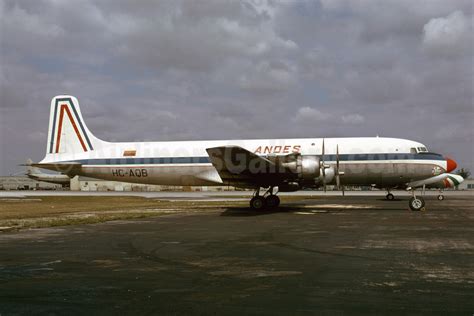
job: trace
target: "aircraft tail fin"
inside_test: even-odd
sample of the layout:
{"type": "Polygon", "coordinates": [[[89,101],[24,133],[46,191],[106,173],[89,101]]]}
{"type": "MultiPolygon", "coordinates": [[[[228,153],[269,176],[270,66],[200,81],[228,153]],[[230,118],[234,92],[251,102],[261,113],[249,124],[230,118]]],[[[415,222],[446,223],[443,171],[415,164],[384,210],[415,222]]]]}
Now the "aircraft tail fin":
{"type": "Polygon", "coordinates": [[[87,152],[95,150],[101,147],[106,143],[93,135],[88,128],[83,119],[77,98],[67,95],[60,95],[54,97],[51,102],[46,155],[54,155],[58,154],[87,152]]]}

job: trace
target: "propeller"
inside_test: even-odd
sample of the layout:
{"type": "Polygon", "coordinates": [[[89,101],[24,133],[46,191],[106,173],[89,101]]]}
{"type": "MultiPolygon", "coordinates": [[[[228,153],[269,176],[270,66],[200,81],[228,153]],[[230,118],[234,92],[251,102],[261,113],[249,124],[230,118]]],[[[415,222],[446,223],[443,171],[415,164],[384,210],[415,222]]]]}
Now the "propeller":
{"type": "MultiPolygon", "coordinates": [[[[337,189],[342,191],[342,195],[344,196],[345,194],[345,190],[343,185],[341,185],[341,181],[340,176],[344,174],[345,173],[340,171],[340,159],[339,150],[339,146],[337,143],[336,152],[336,167],[335,165],[334,175],[336,179],[336,185],[337,189]]],[[[324,192],[328,191],[327,190],[326,183],[326,174],[325,153],[325,142],[323,138],[322,142],[322,146],[321,165],[322,179],[324,192]]]]}
{"type": "Polygon", "coordinates": [[[322,168],[322,173],[323,187],[325,193],[326,191],[326,174],[325,170],[326,168],[324,159],[325,153],[325,144],[324,139],[323,137],[322,144],[322,156],[321,161],[322,168]]]}
{"type": "Polygon", "coordinates": [[[336,153],[336,168],[335,172],[337,189],[342,191],[342,195],[344,196],[345,195],[344,186],[341,186],[340,175],[341,174],[339,170],[340,166],[339,151],[339,147],[337,144],[336,153]]]}

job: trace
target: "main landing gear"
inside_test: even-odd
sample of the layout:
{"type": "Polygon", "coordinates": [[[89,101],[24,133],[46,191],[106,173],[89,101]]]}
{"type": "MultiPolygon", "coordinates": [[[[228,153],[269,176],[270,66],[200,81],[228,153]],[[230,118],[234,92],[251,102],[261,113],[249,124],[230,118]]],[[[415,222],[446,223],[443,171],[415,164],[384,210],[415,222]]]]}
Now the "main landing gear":
{"type": "Polygon", "coordinates": [[[260,195],[260,188],[257,188],[252,199],[250,201],[250,208],[254,210],[262,210],[266,208],[270,209],[279,207],[280,201],[279,197],[275,194],[279,192],[273,193],[273,191],[274,187],[272,186],[262,195],[260,195]]]}
{"type": "Polygon", "coordinates": [[[424,211],[425,209],[425,203],[424,199],[420,196],[414,196],[410,198],[409,202],[409,206],[412,211],[424,211]]]}
{"type": "MultiPolygon", "coordinates": [[[[409,201],[409,206],[412,211],[424,211],[425,209],[425,202],[422,196],[417,196],[414,189],[412,191],[412,196],[409,201]]],[[[424,195],[425,188],[424,186],[423,189],[423,193],[424,195]]]]}

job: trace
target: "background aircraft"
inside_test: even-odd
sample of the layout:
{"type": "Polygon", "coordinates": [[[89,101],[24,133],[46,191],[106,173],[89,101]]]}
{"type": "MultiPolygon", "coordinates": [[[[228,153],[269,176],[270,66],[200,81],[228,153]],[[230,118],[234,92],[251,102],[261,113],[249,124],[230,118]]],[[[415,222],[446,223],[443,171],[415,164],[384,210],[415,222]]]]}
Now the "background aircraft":
{"type": "Polygon", "coordinates": [[[39,181],[47,182],[51,183],[60,184],[63,186],[69,186],[70,184],[70,179],[71,179],[68,175],[62,174],[50,174],[42,172],[37,167],[33,167],[32,164],[33,163],[31,159],[27,159],[26,170],[26,175],[30,178],[39,181]]]}
{"type": "MultiPolygon", "coordinates": [[[[59,171],[70,176],[79,175],[102,179],[140,183],[167,185],[232,185],[256,190],[249,206],[255,209],[278,206],[280,201],[276,193],[294,191],[306,188],[317,188],[332,184],[343,191],[343,185],[369,185],[387,189],[403,188],[413,192],[408,206],[413,210],[422,210],[425,204],[423,197],[415,195],[415,188],[460,183],[463,178],[449,173],[458,167],[453,160],[436,153],[429,152],[426,146],[418,142],[404,139],[373,137],[280,139],[160,142],[106,142],[95,137],[89,130],[83,120],[77,99],[73,96],[61,95],[53,98],[51,104],[47,146],[45,159],[33,166],[59,171]],[[265,188],[265,193],[261,193],[261,188],[265,188]]],[[[389,192],[386,199],[390,199],[394,196],[389,192]]]]}

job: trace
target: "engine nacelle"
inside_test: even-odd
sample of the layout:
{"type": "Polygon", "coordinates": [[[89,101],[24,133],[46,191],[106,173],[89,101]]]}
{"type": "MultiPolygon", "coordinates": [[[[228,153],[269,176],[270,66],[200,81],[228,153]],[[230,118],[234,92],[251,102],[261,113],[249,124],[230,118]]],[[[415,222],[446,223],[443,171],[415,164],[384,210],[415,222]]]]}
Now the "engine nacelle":
{"type": "Polygon", "coordinates": [[[281,184],[278,187],[278,191],[281,192],[293,192],[297,191],[301,189],[301,186],[296,182],[289,182],[281,184]]]}
{"type": "Polygon", "coordinates": [[[285,168],[297,176],[298,179],[304,182],[310,181],[314,181],[314,179],[319,177],[321,173],[320,158],[317,156],[304,155],[306,156],[299,155],[295,155],[291,157],[291,161],[287,161],[282,163],[285,168]]]}
{"type": "Polygon", "coordinates": [[[317,182],[320,184],[326,183],[327,184],[331,183],[334,180],[335,176],[335,169],[332,167],[326,167],[325,170],[325,176],[323,181],[323,176],[322,171],[317,180],[317,182]]]}

